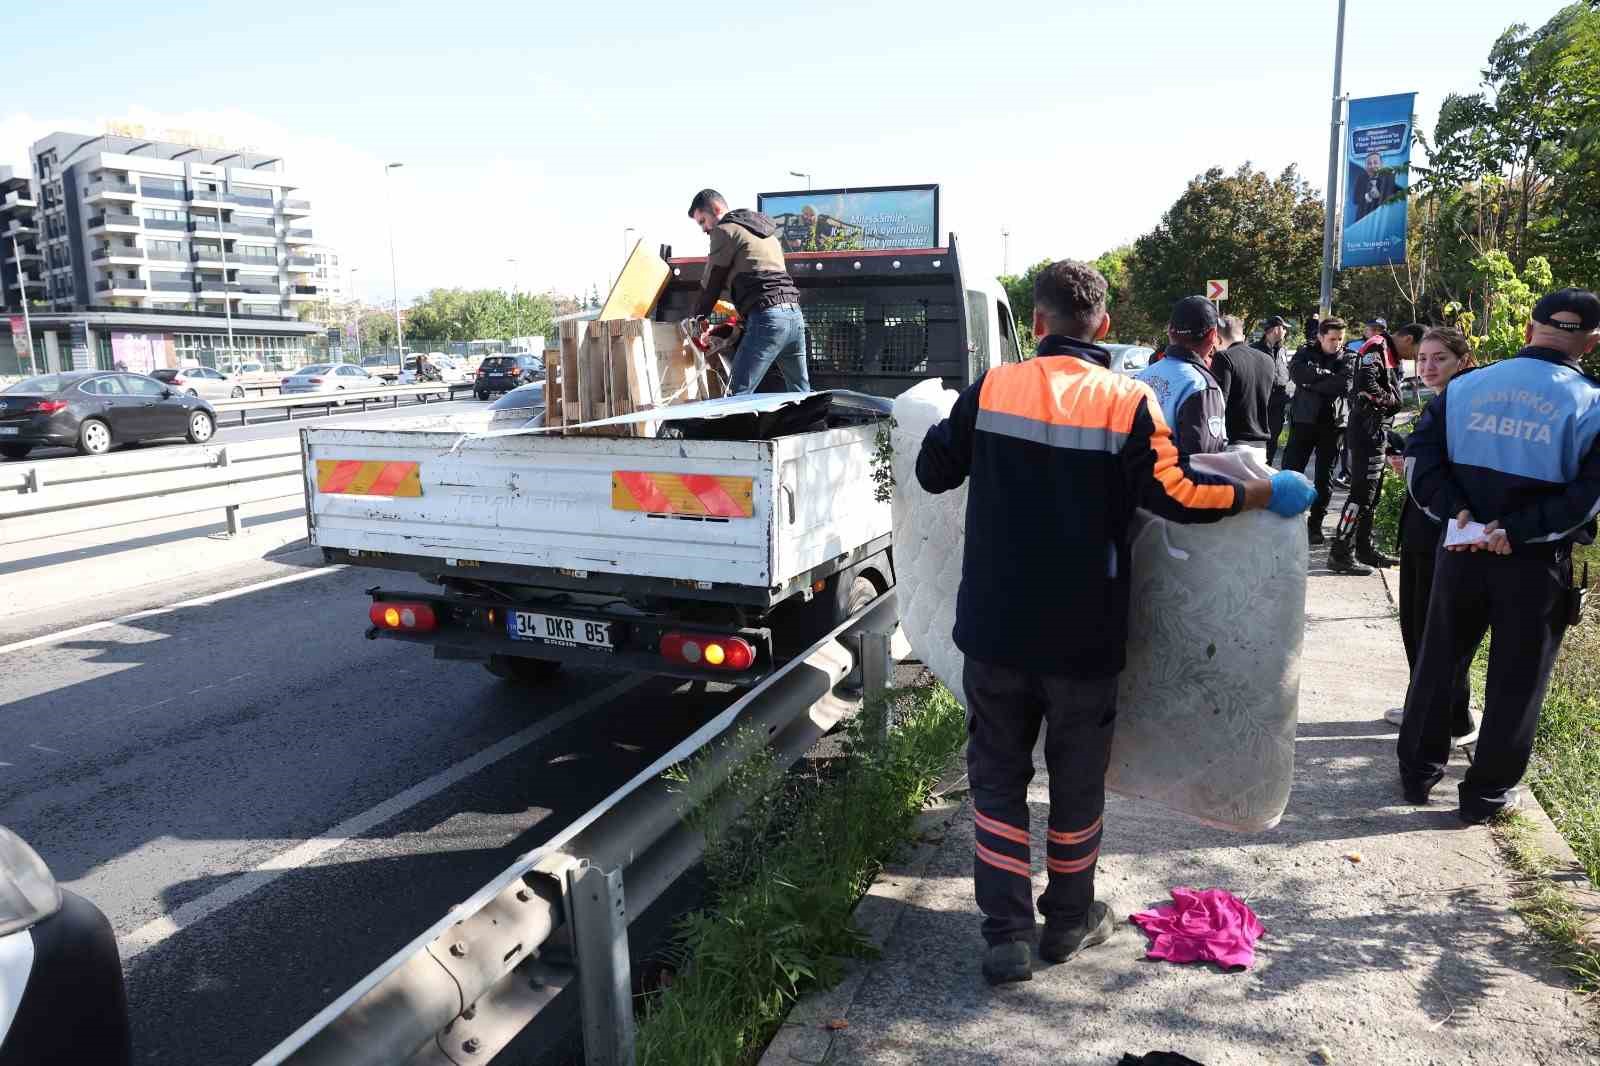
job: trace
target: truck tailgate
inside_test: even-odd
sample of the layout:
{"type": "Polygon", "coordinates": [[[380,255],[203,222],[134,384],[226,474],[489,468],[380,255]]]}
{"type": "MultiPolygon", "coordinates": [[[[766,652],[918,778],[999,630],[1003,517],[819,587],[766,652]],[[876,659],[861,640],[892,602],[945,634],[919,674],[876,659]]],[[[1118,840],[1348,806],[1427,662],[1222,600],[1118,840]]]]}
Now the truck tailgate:
{"type": "Polygon", "coordinates": [[[779,470],[773,441],[697,441],[527,434],[475,440],[441,430],[308,428],[302,431],[310,542],[325,548],[429,557],[467,565],[480,562],[769,588],[773,585],[776,552],[772,524],[779,470]],[[685,513],[655,514],[650,507],[685,513]]]}

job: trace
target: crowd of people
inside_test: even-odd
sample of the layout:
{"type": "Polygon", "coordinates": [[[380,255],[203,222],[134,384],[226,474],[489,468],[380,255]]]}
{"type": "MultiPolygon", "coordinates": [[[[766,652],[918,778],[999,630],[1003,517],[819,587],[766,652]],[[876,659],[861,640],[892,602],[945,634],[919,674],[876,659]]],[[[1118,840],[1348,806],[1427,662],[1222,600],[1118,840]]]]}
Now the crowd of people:
{"type": "Polygon", "coordinates": [[[1310,543],[1323,544],[1336,462],[1344,451],[1350,492],[1327,552],[1331,571],[1356,575],[1396,563],[1374,544],[1373,522],[1388,454],[1403,448],[1407,492],[1399,540],[1401,631],[1412,673],[1404,707],[1385,716],[1398,724],[1399,791],[1409,804],[1427,804],[1453,749],[1477,740],[1459,792],[1459,817],[1474,824],[1516,804],[1549,674],[1566,628],[1579,618],[1583,593],[1573,585],[1572,547],[1593,542],[1600,505],[1600,389],[1579,363],[1600,341],[1600,298],[1584,290],[1560,290],[1536,303],[1518,356],[1475,371],[1468,339],[1457,329],[1369,322],[1351,351],[1346,321],[1330,316],[1307,321],[1305,343],[1290,355],[1284,318],[1269,318],[1258,341],[1248,344],[1243,323],[1200,296],[1179,300],[1171,312],[1166,349],[1135,379],[1114,373],[1105,349],[1107,281],[1088,265],[1061,260],[1038,273],[1034,291],[1037,358],[991,369],[962,393],[949,418],[929,430],[917,459],[917,480],[932,494],[968,484],[966,540],[953,639],[963,653],[976,845],[973,874],[986,942],[983,975],[994,984],[1030,979],[1035,935],[1027,796],[1035,741],[1044,727],[1050,803],[1040,957],[1058,963],[1110,937],[1115,919],[1094,892],[1117,685],[1127,657],[1129,523],[1137,506],[1179,523],[1219,521],[1244,509],[1267,508],[1288,519],[1306,513],[1310,543]],[[1436,394],[1403,443],[1392,433],[1406,361],[1436,394]],[[1248,452],[1261,476],[1242,480],[1201,472],[1192,457],[1227,450],[1248,452]],[[1481,726],[1472,719],[1468,676],[1476,649],[1494,631],[1481,726]]]}

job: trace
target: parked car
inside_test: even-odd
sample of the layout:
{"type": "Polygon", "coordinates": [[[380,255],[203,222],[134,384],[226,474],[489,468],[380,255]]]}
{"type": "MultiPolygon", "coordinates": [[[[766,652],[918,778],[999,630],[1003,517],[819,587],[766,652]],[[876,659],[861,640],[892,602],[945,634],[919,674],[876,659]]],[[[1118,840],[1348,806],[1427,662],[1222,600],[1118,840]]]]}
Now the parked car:
{"type": "Polygon", "coordinates": [[[363,390],[379,387],[384,383],[369,373],[365,367],[353,364],[337,364],[322,363],[308,365],[283,378],[280,385],[280,393],[285,396],[363,390]]]}
{"type": "Polygon", "coordinates": [[[533,380],[543,378],[545,371],[541,358],[530,354],[515,355],[497,355],[484,358],[477,371],[473,382],[475,394],[479,400],[487,400],[491,394],[507,392],[533,380]]]}
{"type": "Polygon", "coordinates": [[[18,382],[0,393],[0,454],[9,459],[23,459],[36,446],[74,447],[84,454],[103,454],[115,445],[147,440],[184,437],[193,443],[205,443],[215,434],[216,413],[208,402],[150,377],[126,372],[74,371],[39,376],[18,382]]]}
{"type": "Polygon", "coordinates": [[[190,394],[212,399],[245,399],[246,392],[242,382],[237,378],[223,374],[215,369],[195,365],[176,369],[157,369],[150,375],[165,384],[190,394]]]}
{"type": "Polygon", "coordinates": [[[1136,374],[1148,367],[1150,358],[1155,350],[1147,346],[1128,344],[1105,344],[1104,347],[1113,354],[1110,369],[1120,373],[1130,375],[1136,374]]]}
{"type": "Polygon", "coordinates": [[[12,831],[0,826],[0,1066],[35,1066],[42,1063],[94,1063],[106,1066],[126,1066],[132,1059],[127,998],[115,932],[104,914],[89,900],[60,888],[39,854],[12,831]]]}
{"type": "Polygon", "coordinates": [[[512,389],[495,401],[491,407],[491,428],[501,429],[544,424],[546,382],[539,381],[512,389]]]}

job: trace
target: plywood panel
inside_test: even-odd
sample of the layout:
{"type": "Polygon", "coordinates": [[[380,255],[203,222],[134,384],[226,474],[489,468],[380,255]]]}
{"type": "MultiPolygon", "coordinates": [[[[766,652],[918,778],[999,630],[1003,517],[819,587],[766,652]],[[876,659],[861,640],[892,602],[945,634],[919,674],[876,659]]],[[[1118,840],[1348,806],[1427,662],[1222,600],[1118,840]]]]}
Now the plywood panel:
{"type": "Polygon", "coordinates": [[[654,251],[647,249],[642,240],[636,243],[603,306],[599,316],[600,321],[647,318],[664,290],[670,275],[668,264],[654,251]]]}

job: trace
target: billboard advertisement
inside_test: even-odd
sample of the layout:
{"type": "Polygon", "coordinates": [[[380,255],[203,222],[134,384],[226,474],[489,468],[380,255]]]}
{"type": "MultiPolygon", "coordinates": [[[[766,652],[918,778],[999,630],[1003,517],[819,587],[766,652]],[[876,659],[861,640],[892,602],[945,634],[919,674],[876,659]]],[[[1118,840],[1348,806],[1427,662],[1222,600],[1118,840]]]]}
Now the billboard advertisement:
{"type": "Polygon", "coordinates": [[[9,316],[9,320],[13,343],[21,373],[26,374],[36,372],[34,363],[30,337],[25,316],[19,314],[9,316]]]}
{"type": "Polygon", "coordinates": [[[758,194],[757,209],[773,218],[779,227],[779,236],[786,252],[870,250],[937,247],[938,227],[938,185],[916,185],[851,189],[844,188],[758,194]]]}
{"type": "Polygon", "coordinates": [[[1350,100],[1345,140],[1346,172],[1340,264],[1345,268],[1403,264],[1406,258],[1407,198],[1409,160],[1412,138],[1413,93],[1350,100]]]}
{"type": "Polygon", "coordinates": [[[148,374],[157,369],[157,363],[153,338],[150,334],[112,331],[111,338],[114,366],[134,373],[148,374]]]}

